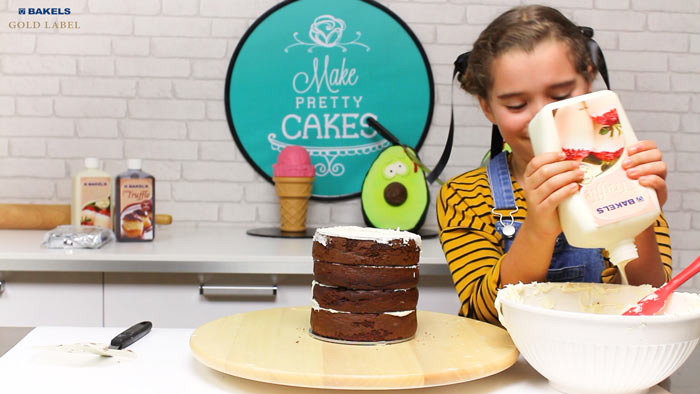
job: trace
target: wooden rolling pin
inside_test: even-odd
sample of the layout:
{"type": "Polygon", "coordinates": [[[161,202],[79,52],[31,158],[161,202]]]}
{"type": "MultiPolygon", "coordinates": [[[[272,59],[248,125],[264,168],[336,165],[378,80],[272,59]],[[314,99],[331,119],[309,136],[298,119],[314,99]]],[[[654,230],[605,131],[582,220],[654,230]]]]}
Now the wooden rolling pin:
{"type": "MultiPolygon", "coordinates": [[[[70,205],[44,204],[0,204],[0,229],[52,229],[58,226],[71,223],[71,210],[70,205]]],[[[156,214],[155,220],[156,224],[172,224],[172,216],[165,214],[156,214]]]]}

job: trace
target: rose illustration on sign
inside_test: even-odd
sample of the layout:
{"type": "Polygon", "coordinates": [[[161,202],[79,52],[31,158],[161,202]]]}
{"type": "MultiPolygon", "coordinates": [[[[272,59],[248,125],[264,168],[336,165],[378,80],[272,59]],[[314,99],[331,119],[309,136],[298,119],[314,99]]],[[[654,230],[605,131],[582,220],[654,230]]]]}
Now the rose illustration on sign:
{"type": "Polygon", "coordinates": [[[298,38],[299,32],[294,32],[293,37],[297,42],[286,47],[283,51],[288,52],[289,48],[297,46],[309,46],[306,52],[312,52],[314,48],[321,47],[329,48],[338,47],[344,52],[348,52],[346,46],[351,45],[358,45],[364,47],[369,52],[371,47],[359,42],[361,36],[361,32],[356,32],[356,38],[351,41],[343,43],[341,39],[346,26],[344,21],[331,15],[321,15],[315,18],[309,29],[309,36],[312,42],[308,43],[298,38]]]}
{"type": "Polygon", "coordinates": [[[333,47],[339,42],[346,27],[345,23],[342,19],[336,18],[330,15],[323,15],[316,18],[312,24],[309,31],[309,36],[316,44],[326,47],[333,47]]]}

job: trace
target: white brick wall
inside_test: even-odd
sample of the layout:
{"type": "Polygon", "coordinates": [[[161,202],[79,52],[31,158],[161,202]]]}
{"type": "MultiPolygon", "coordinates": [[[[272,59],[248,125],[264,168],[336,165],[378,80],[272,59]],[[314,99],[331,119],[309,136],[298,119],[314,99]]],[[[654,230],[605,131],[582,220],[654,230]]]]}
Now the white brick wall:
{"type": "MultiPolygon", "coordinates": [[[[81,159],[89,152],[104,159],[104,168],[114,174],[123,170],[126,157],[143,157],[145,169],[158,178],[159,211],[171,213],[177,222],[259,225],[273,225],[280,220],[275,189],[250,167],[233,142],[228,129],[223,101],[225,77],[231,54],[249,25],[278,0],[63,0],[59,6],[70,8],[82,27],[78,32],[10,31],[7,21],[17,18],[18,7],[56,6],[53,0],[0,0],[0,202],[39,201],[67,203],[70,197],[70,175],[82,167],[81,159]]],[[[514,5],[541,2],[557,7],[578,23],[593,26],[609,63],[613,88],[618,91],[640,138],[655,139],[668,163],[670,195],[665,210],[671,224],[676,269],[686,266],[700,251],[700,0],[381,0],[383,4],[405,20],[423,44],[430,59],[436,85],[436,103],[432,126],[421,154],[430,166],[439,158],[449,122],[451,65],[456,55],[468,49],[482,28],[497,14],[514,5]]],[[[456,175],[477,165],[489,143],[490,128],[473,99],[455,89],[457,135],[451,161],[442,178],[456,175]]],[[[362,224],[359,200],[309,203],[309,225],[362,224]]],[[[435,213],[431,206],[425,227],[435,227],[435,213]]],[[[438,187],[431,186],[431,194],[434,198],[438,187]]],[[[700,289],[700,277],[692,286],[700,289]]]]}

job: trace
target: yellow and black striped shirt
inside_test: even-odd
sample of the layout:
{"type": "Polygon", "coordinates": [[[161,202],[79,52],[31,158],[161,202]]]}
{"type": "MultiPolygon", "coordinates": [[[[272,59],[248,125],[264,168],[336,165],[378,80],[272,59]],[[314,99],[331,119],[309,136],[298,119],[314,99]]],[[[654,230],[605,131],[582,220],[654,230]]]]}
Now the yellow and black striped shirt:
{"type": "MultiPolygon", "coordinates": [[[[498,319],[494,304],[497,291],[501,287],[500,268],[504,253],[501,234],[495,228],[496,221],[491,211],[494,205],[485,166],[452,178],[441,187],[436,203],[440,240],[460,300],[462,304],[460,314],[472,318],[497,324],[498,319]]],[[[671,277],[672,258],[668,225],[662,214],[655,224],[656,237],[667,280],[671,277]]],[[[516,221],[524,221],[527,214],[527,207],[524,191],[511,176],[511,181],[518,210],[514,217],[516,221]]],[[[607,251],[603,251],[606,267],[601,274],[601,282],[612,282],[618,269],[610,263],[607,251]]]]}

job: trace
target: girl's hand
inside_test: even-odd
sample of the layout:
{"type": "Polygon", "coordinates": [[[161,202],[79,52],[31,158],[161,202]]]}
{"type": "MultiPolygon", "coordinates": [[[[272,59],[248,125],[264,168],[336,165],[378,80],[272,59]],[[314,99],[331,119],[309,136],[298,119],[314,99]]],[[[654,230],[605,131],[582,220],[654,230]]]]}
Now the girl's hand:
{"type": "Polygon", "coordinates": [[[523,177],[523,188],[526,195],[528,210],[526,221],[530,230],[546,239],[555,237],[562,231],[558,217],[557,208],[562,201],[579,190],[578,182],[583,179],[584,173],[579,167],[579,162],[565,159],[565,153],[554,153],[550,152],[535,156],[527,165],[523,177]]]}
{"type": "Polygon", "coordinates": [[[666,182],[667,166],[662,160],[662,155],[655,142],[647,140],[643,140],[627,148],[628,158],[623,161],[622,168],[626,171],[626,175],[631,179],[637,179],[640,185],[651,187],[656,191],[660,206],[663,206],[667,199],[668,192],[666,182]]]}

